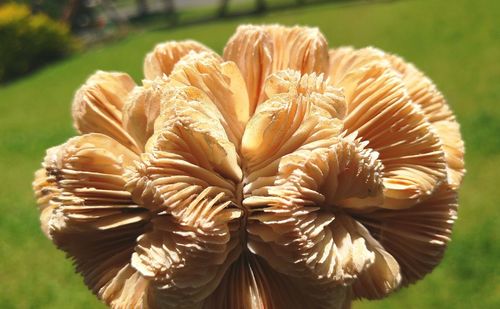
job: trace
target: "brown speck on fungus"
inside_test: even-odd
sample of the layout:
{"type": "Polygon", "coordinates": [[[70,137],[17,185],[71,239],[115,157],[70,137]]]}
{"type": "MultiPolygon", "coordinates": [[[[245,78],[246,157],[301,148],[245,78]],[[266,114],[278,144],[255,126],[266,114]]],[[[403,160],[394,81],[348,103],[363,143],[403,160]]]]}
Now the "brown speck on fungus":
{"type": "Polygon", "coordinates": [[[349,46],[328,50],[327,41],[317,28],[241,25],[227,43],[222,57],[195,41],[169,42],[158,45],[145,57],[143,84],[138,85],[125,73],[97,71],[76,93],[71,112],[79,135],[49,150],[32,183],[39,207],[42,230],[73,262],[89,288],[111,308],[348,308],[353,298],[379,299],[422,278],[440,262],[450,237],[457,210],[457,194],[464,172],[464,147],[455,117],[432,81],[410,63],[375,48],[354,49],[349,46]]]}

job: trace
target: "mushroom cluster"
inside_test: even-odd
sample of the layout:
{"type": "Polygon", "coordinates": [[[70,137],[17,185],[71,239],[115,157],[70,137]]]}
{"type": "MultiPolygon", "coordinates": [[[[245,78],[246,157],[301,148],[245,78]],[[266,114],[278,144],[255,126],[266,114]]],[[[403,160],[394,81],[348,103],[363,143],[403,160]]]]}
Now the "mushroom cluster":
{"type": "Polygon", "coordinates": [[[75,94],[72,111],[75,126],[80,135],[49,149],[33,184],[39,207],[42,230],[73,262],[89,288],[111,308],[347,308],[354,298],[377,299],[422,278],[439,263],[450,237],[457,210],[457,194],[464,172],[464,148],[458,125],[445,100],[432,81],[411,64],[378,49],[342,47],[328,50],[326,39],[316,28],[241,25],[227,43],[222,57],[196,41],[169,42],[157,45],[145,58],[143,85],[137,85],[128,74],[98,71],[75,94]]]}

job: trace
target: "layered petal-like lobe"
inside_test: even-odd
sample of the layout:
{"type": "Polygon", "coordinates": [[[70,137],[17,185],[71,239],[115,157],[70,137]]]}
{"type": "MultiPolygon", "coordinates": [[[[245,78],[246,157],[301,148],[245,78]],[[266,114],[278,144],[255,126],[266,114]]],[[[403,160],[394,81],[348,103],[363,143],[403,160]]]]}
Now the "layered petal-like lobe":
{"type": "Polygon", "coordinates": [[[447,165],[447,181],[453,189],[458,190],[462,182],[465,173],[464,152],[465,152],[464,143],[460,131],[460,125],[454,120],[444,120],[432,123],[432,124],[441,140],[447,165]]]}
{"type": "Polygon", "coordinates": [[[323,74],[318,74],[314,73],[308,74],[302,74],[298,71],[290,70],[283,70],[270,75],[266,81],[264,89],[267,98],[280,93],[289,93],[292,95],[306,97],[317,107],[324,111],[324,116],[328,116],[332,118],[342,119],[346,116],[347,106],[341,89],[333,87],[325,79],[323,74]]]}
{"type": "MultiPolygon", "coordinates": [[[[333,115],[337,115],[339,109],[330,108],[339,104],[318,91],[318,84],[304,82],[305,87],[280,86],[273,83],[268,89],[270,98],[259,106],[255,114],[248,124],[242,142],[242,153],[248,174],[243,192],[245,197],[243,204],[248,210],[248,246],[251,252],[260,256],[274,269],[280,273],[301,282],[302,289],[311,290],[322,287],[326,290],[335,291],[343,284],[351,282],[373,263],[374,255],[366,246],[363,238],[351,234],[345,222],[348,218],[340,214],[338,220],[334,211],[337,203],[348,205],[351,197],[373,197],[382,195],[381,163],[377,160],[376,153],[362,150],[363,145],[351,138],[345,140],[340,134],[341,128],[333,115]],[[316,104],[315,96],[321,99],[322,104],[316,104]],[[329,105],[330,109],[320,107],[329,105]]],[[[318,307],[324,307],[329,302],[317,295],[318,307]]]]}
{"type": "Polygon", "coordinates": [[[244,205],[249,208],[248,232],[256,238],[250,238],[249,246],[257,252],[271,261],[271,265],[284,273],[299,275],[295,272],[302,271],[300,265],[305,262],[308,269],[317,271],[319,278],[328,278],[333,281],[346,282],[354,278],[372,263],[373,254],[365,247],[363,237],[354,237],[344,221],[349,219],[336,211],[336,207],[344,204],[348,206],[357,205],[358,201],[350,201],[350,197],[376,197],[382,195],[381,165],[369,151],[360,151],[361,145],[357,145],[353,142],[344,140],[328,147],[312,150],[299,150],[284,157],[280,163],[279,174],[273,185],[254,189],[244,201],[244,205]],[[355,174],[360,175],[359,180],[353,181],[355,174]]]}
{"type": "Polygon", "coordinates": [[[169,75],[175,65],[180,59],[191,51],[197,52],[206,51],[217,55],[209,49],[209,48],[198,42],[191,40],[187,40],[183,41],[170,41],[156,45],[154,49],[145,56],[143,71],[144,69],[144,75],[146,79],[152,80],[163,77],[163,75],[169,75]]]}
{"type": "Polygon", "coordinates": [[[224,50],[224,59],[233,61],[238,65],[245,79],[249,95],[250,109],[252,114],[258,104],[263,101],[263,88],[266,78],[272,73],[287,69],[295,70],[301,73],[326,73],[328,68],[328,50],[326,40],[317,28],[300,27],[296,26],[289,28],[277,25],[263,26],[244,25],[239,27],[236,32],[228,42],[224,50]]]}
{"type": "Polygon", "coordinates": [[[143,86],[139,87],[136,87],[132,90],[124,107],[123,118],[123,126],[134,139],[143,152],[147,140],[154,134],[154,122],[160,113],[162,97],[170,83],[167,79],[158,78],[152,81],[147,80],[143,81],[143,86]]]}
{"type": "Polygon", "coordinates": [[[327,149],[299,152],[296,157],[284,158],[280,172],[293,173],[295,169],[305,169],[307,176],[301,175],[307,183],[306,187],[321,194],[324,198],[321,203],[325,209],[333,211],[339,207],[359,209],[381,205],[383,201],[383,167],[381,162],[378,158],[378,153],[366,147],[366,142],[362,143],[358,140],[354,140],[352,136],[347,136],[337,143],[330,145],[327,149]]]}
{"type": "MultiPolygon", "coordinates": [[[[311,149],[329,144],[332,139],[336,139],[342,130],[342,125],[340,119],[344,103],[343,99],[335,89],[324,89],[313,82],[302,88],[296,88],[272,87],[273,77],[268,80],[270,85],[266,86],[270,97],[260,105],[253,116],[247,124],[241,143],[241,152],[244,159],[247,177],[246,183],[251,183],[257,179],[276,175],[280,159],[284,156],[302,147],[311,149]]],[[[318,76],[314,76],[321,84],[322,78],[318,76]]]]}
{"type": "Polygon", "coordinates": [[[300,278],[293,278],[276,271],[263,259],[250,253],[245,253],[236,262],[231,265],[216,291],[204,302],[203,308],[220,308],[224,309],[235,308],[305,308],[309,307],[318,308],[343,308],[350,303],[347,287],[341,285],[333,287],[329,285],[320,285],[313,286],[305,284],[300,278]]]}
{"type": "Polygon", "coordinates": [[[243,74],[249,98],[250,113],[253,114],[257,105],[262,99],[264,82],[268,75],[272,73],[272,65],[274,49],[273,43],[269,34],[257,27],[251,26],[239,26],[234,36],[228,42],[224,50],[224,59],[235,62],[243,74]]]}
{"type": "Polygon", "coordinates": [[[329,67],[328,74],[329,80],[332,85],[339,85],[344,78],[350,73],[364,67],[383,62],[385,59],[385,53],[375,48],[369,47],[357,50],[351,47],[341,47],[339,48],[329,50],[329,67]]]}
{"type": "Polygon", "coordinates": [[[358,298],[375,299],[382,298],[400,287],[402,279],[400,266],[398,262],[370,233],[366,228],[357,221],[350,219],[350,227],[351,234],[362,238],[366,241],[366,245],[369,250],[374,253],[374,258],[373,263],[366,271],[362,272],[352,286],[353,297],[358,298]]]}
{"type": "Polygon", "coordinates": [[[152,222],[152,230],[139,239],[132,258],[132,265],[145,277],[155,281],[148,292],[151,307],[198,306],[215,290],[228,267],[236,260],[241,251],[240,226],[242,213],[237,187],[242,175],[235,146],[231,143],[221,122],[222,118],[213,102],[198,88],[190,87],[178,87],[172,89],[162,102],[163,107],[155,125],[155,132],[146,145],[146,151],[142,156],[142,161],[127,176],[129,180],[127,186],[131,191],[135,200],[149,208],[152,213],[156,214],[152,222]]]}
{"type": "Polygon", "coordinates": [[[73,138],[66,143],[47,152],[44,164],[48,187],[51,197],[49,202],[52,211],[46,214],[42,220],[48,220],[43,225],[48,226],[48,232],[56,245],[67,253],[74,261],[79,272],[83,275],[85,283],[108,304],[114,303],[118,307],[124,307],[142,303],[142,291],[148,284],[130,268],[130,257],[134,248],[136,238],[144,232],[148,224],[150,215],[148,211],[133,202],[130,193],[124,189],[125,181],[122,175],[125,167],[132,165],[134,160],[138,159],[137,155],[116,141],[104,135],[93,133],[73,138]],[[130,289],[138,291],[135,297],[128,293],[130,289]]]}
{"type": "Polygon", "coordinates": [[[406,62],[400,57],[386,53],[378,49],[370,47],[356,50],[350,47],[343,47],[330,50],[330,67],[329,74],[330,82],[334,85],[339,85],[341,82],[349,73],[374,64],[388,62],[392,69],[401,75],[402,81],[406,88],[411,101],[419,107],[426,119],[432,126],[442,143],[447,166],[447,180],[453,188],[458,188],[465,172],[464,165],[464,144],[461,137],[459,126],[443,95],[439,91],[432,81],[412,64],[406,62]]]}
{"type": "Polygon", "coordinates": [[[179,61],[175,66],[170,77],[172,80],[177,81],[185,85],[195,87],[203,91],[215,105],[224,118],[223,125],[232,143],[238,147],[250,112],[248,100],[248,96],[243,78],[237,66],[232,62],[223,62],[217,57],[207,52],[197,53],[192,52],[179,61]]]}
{"type": "MultiPolygon", "coordinates": [[[[35,192],[35,196],[40,213],[40,220],[41,228],[44,234],[50,239],[49,226],[48,224],[53,211],[57,206],[55,203],[51,203],[52,198],[58,195],[61,191],[57,184],[57,180],[55,176],[48,174],[45,168],[41,168],[35,172],[35,178],[32,184],[33,188],[35,192]]],[[[57,151],[56,148],[58,147],[54,147],[47,150],[47,152],[57,151]]]]}
{"type": "Polygon", "coordinates": [[[464,163],[464,144],[460,132],[460,127],[446,101],[444,97],[431,80],[427,77],[413,65],[394,55],[385,55],[389,60],[395,69],[402,74],[403,81],[407,88],[412,101],[420,106],[427,119],[432,125],[442,142],[447,165],[448,178],[448,182],[453,188],[457,189],[460,185],[465,172],[464,163]]]}
{"type": "Polygon", "coordinates": [[[354,214],[356,218],[366,226],[373,236],[400,264],[403,283],[405,285],[413,283],[432,271],[440,261],[450,239],[452,227],[457,217],[457,192],[444,184],[428,199],[412,208],[400,210],[386,210],[382,209],[371,212],[354,214]]]}
{"type": "Polygon", "coordinates": [[[72,109],[72,114],[75,126],[78,131],[83,134],[90,133],[100,133],[111,137],[125,146],[136,152],[140,149],[135,141],[123,127],[122,123],[123,109],[128,95],[136,85],[130,76],[124,73],[108,72],[98,71],[88,79],[84,85],[76,92],[73,102],[72,109]]]}
{"type": "Polygon", "coordinates": [[[273,63],[273,72],[288,69],[299,71],[301,74],[310,73],[326,73],[328,66],[328,44],[325,38],[318,28],[304,27],[297,26],[291,27],[286,27],[279,25],[273,25],[269,26],[264,26],[264,30],[268,32],[272,38],[274,46],[273,63]]]}
{"type": "Polygon", "coordinates": [[[149,305],[153,308],[191,308],[201,304],[217,287],[232,262],[236,260],[241,251],[240,240],[238,236],[239,224],[237,219],[240,215],[234,211],[231,218],[225,210],[228,204],[202,193],[204,197],[198,205],[194,203],[184,206],[194,208],[199,205],[198,220],[207,222],[190,223],[188,219],[181,219],[166,214],[157,216],[152,222],[153,230],[139,238],[135,252],[132,256],[132,264],[144,277],[153,281],[148,292],[149,298],[149,305]]]}
{"type": "Polygon", "coordinates": [[[347,116],[344,120],[344,126],[347,131],[355,133],[363,140],[368,142],[369,147],[380,153],[380,160],[384,163],[385,208],[394,208],[409,207],[431,195],[434,191],[446,178],[446,163],[441,142],[422,112],[411,101],[399,76],[384,64],[380,65],[366,66],[352,72],[342,79],[339,85],[344,88],[348,111],[347,116]]]}

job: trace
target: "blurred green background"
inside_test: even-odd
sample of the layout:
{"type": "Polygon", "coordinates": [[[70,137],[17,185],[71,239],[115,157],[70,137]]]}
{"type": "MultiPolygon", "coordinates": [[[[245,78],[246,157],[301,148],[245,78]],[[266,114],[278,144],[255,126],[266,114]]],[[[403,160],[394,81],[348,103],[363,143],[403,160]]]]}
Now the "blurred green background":
{"type": "Polygon", "coordinates": [[[468,171],[461,190],[459,216],[449,248],[441,265],[422,281],[381,301],[354,303],[355,308],[500,308],[500,205],[500,106],[500,1],[432,0],[413,1],[380,1],[361,3],[334,2],[268,12],[261,15],[210,21],[202,24],[157,30],[146,30],[134,33],[121,40],[97,46],[0,88],[0,308],[98,308],[103,307],[85,287],[80,277],[74,273],[70,262],[44,237],[39,228],[38,214],[31,188],[33,173],[39,166],[46,148],[62,143],[75,134],[71,124],[70,105],[74,91],[97,69],[125,71],[141,82],[143,55],[157,43],[167,40],[192,38],[200,41],[219,52],[239,23],[274,23],[311,25],[319,27],[329,40],[330,46],[351,45],[358,47],[372,45],[400,55],[414,63],[431,77],[446,96],[460,123],[466,144],[466,166],[468,171]]]}

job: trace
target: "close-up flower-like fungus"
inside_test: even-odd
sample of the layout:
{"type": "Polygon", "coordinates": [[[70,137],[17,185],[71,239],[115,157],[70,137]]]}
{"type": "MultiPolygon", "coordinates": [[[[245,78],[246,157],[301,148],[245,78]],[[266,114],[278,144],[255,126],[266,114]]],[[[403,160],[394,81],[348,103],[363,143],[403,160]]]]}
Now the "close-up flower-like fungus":
{"type": "Polygon", "coordinates": [[[196,41],[167,42],[156,46],[145,58],[143,83],[139,85],[126,73],[97,71],[75,94],[71,112],[78,135],[61,145],[49,149],[33,184],[41,215],[41,227],[46,236],[71,259],[90,290],[112,308],[347,308],[354,299],[379,299],[426,276],[440,262],[450,238],[457,211],[457,194],[464,172],[464,146],[456,119],[434,83],[413,65],[396,56],[371,47],[359,49],[344,47],[329,49],[326,39],[317,28],[243,25],[229,40],[221,56],[196,41]]]}

